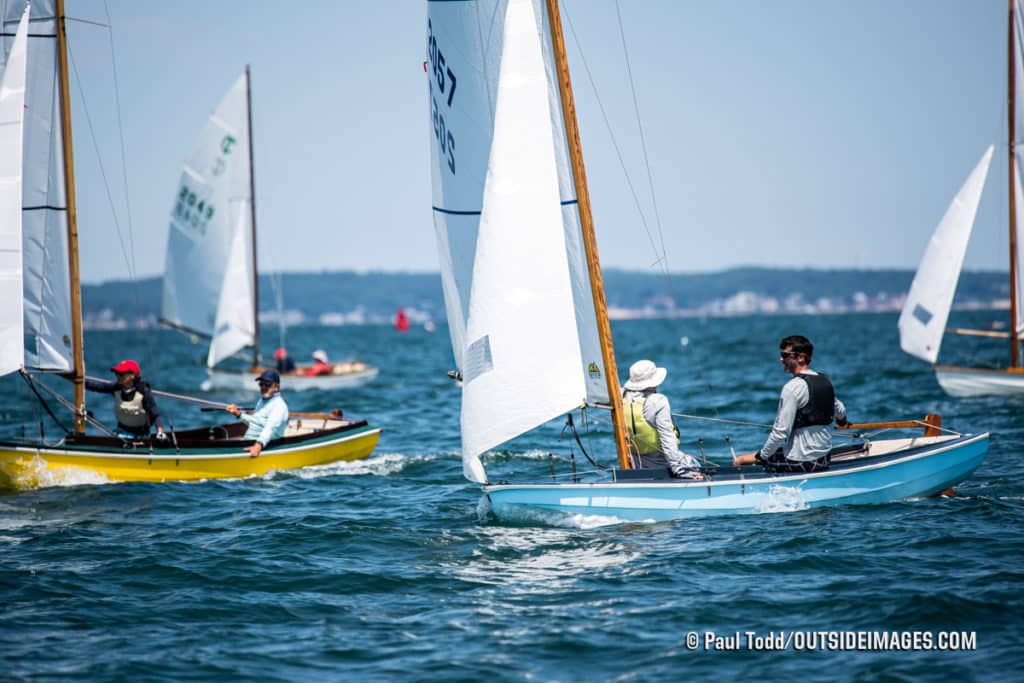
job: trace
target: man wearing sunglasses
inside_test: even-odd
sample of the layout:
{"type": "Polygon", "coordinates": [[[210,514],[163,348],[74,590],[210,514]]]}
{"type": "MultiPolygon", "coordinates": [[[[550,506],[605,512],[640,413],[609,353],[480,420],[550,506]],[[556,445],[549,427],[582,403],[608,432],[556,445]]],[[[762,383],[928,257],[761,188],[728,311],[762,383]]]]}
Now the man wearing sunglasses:
{"type": "Polygon", "coordinates": [[[834,389],[827,377],[810,369],[814,345],[805,337],[793,334],[780,341],[780,360],[785,371],[794,376],[782,388],[778,411],[771,433],[761,450],[735,456],[733,466],[761,463],[772,472],[810,472],[827,469],[832,445],[831,425],[834,419],[839,426],[847,424],[844,404],[836,398],[834,389]]]}
{"type": "Polygon", "coordinates": [[[243,414],[240,408],[233,404],[226,406],[225,410],[249,425],[243,438],[247,440],[254,439],[255,443],[247,449],[251,457],[257,458],[270,441],[283,437],[288,423],[289,413],[288,406],[280,394],[280,375],[274,370],[265,370],[256,380],[260,386],[261,397],[256,406],[250,413],[243,414]]]}

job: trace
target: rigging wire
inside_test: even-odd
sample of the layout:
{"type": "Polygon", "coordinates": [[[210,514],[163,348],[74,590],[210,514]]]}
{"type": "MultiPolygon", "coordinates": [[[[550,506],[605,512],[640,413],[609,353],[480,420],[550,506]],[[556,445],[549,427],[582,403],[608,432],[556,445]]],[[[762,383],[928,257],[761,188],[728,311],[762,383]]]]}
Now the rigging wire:
{"type": "MultiPolygon", "coordinates": [[[[70,21],[106,28],[110,53],[120,157],[126,211],[127,233],[127,244],[113,199],[111,185],[108,180],[80,75],[69,42],[68,47],[68,56],[75,74],[75,79],[101,176],[110,206],[112,217],[129,277],[136,319],[141,322],[144,318],[139,290],[138,276],[135,264],[134,233],[130,195],[126,148],[116,54],[113,31],[113,25],[108,0],[103,0],[107,23],[103,23],[69,17],[70,21]]],[[[152,358],[153,354],[151,335],[142,335],[142,343],[147,357],[152,358]]]]}
{"type": "Polygon", "coordinates": [[[111,209],[113,220],[130,278],[135,284],[135,277],[134,270],[117,215],[110,185],[108,181],[93,124],[77,67],[72,51],[69,45],[68,54],[75,76],[76,84],[88,126],[100,173],[111,209]]]}
{"type": "Polygon", "coordinates": [[[641,147],[651,193],[652,208],[660,241],[662,264],[667,275],[666,251],[661,220],[657,205],[657,196],[654,190],[654,185],[645,137],[639,109],[635,83],[632,72],[625,36],[619,1],[615,2],[619,29],[628,78],[630,84],[636,120],[641,143],[641,147]]]}
{"type": "MultiPolygon", "coordinates": [[[[633,107],[640,138],[644,164],[647,176],[657,234],[657,241],[652,232],[614,132],[607,113],[598,91],[597,85],[584,54],[583,48],[567,10],[563,12],[570,29],[582,63],[621,166],[640,218],[655,258],[652,267],[657,267],[665,281],[666,293],[675,301],[675,290],[669,270],[662,223],[658,209],[656,192],[639,107],[638,98],[627,46],[619,1],[616,0],[616,11],[620,37],[633,101],[633,107]]],[[[720,414],[714,400],[715,394],[712,384],[708,381],[701,367],[697,364],[696,371],[697,379],[703,384],[708,395],[712,400],[712,412],[716,417],[720,414]]],[[[673,325],[679,335],[684,329],[678,321],[673,325]]]]}
{"type": "Polygon", "coordinates": [[[126,209],[126,216],[128,227],[128,234],[130,262],[130,270],[134,287],[136,307],[136,314],[141,320],[141,307],[138,294],[138,286],[136,280],[134,242],[134,234],[128,180],[129,176],[127,166],[125,142],[117,64],[112,23],[108,0],[103,0],[106,14],[112,69],[112,78],[114,89],[114,97],[117,116],[117,124],[119,136],[119,144],[126,209]]]}

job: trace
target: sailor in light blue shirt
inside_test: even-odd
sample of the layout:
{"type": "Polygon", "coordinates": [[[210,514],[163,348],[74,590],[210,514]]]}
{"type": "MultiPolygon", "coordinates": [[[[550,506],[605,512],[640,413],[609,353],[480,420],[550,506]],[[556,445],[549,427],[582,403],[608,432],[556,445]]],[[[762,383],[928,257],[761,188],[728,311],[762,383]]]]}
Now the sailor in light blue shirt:
{"type": "Polygon", "coordinates": [[[256,380],[260,385],[261,398],[252,412],[243,414],[240,408],[235,404],[228,405],[225,409],[248,425],[244,440],[255,439],[256,443],[247,449],[252,457],[258,457],[269,442],[284,436],[288,423],[289,414],[288,407],[280,393],[280,376],[275,370],[266,370],[256,380]]]}

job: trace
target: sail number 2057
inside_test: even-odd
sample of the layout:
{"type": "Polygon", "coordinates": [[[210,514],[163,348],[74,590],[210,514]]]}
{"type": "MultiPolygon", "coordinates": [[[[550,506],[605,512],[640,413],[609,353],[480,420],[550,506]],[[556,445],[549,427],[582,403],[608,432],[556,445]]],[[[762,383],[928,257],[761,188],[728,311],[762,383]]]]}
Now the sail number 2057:
{"type": "Polygon", "coordinates": [[[444,115],[445,110],[438,105],[437,95],[440,95],[442,104],[450,110],[457,86],[457,79],[450,66],[447,65],[443,54],[432,31],[432,24],[428,19],[428,40],[427,47],[429,70],[428,70],[430,90],[432,125],[442,158],[446,159],[449,168],[454,175],[456,170],[455,157],[455,135],[447,126],[444,115]]]}

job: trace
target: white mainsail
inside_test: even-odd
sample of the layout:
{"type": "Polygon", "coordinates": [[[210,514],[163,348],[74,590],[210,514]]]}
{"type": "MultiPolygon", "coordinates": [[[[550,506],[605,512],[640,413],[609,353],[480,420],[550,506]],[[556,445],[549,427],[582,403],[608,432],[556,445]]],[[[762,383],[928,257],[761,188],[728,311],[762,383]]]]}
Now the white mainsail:
{"type": "Polygon", "coordinates": [[[24,347],[23,265],[22,258],[22,160],[26,79],[27,33],[30,7],[26,6],[17,27],[14,40],[0,76],[0,376],[16,371],[24,365],[24,347]]]}
{"type": "MultiPolygon", "coordinates": [[[[465,332],[484,185],[489,162],[499,75],[505,40],[504,24],[508,0],[477,0],[464,2],[429,2],[427,60],[432,126],[433,211],[453,354],[459,366],[466,343],[465,332]]],[[[589,277],[582,240],[574,182],[569,157],[547,17],[543,0],[532,0],[534,30],[540,41],[547,94],[546,109],[550,120],[566,252],[569,265],[587,400],[593,402],[609,401],[589,277]]]]}
{"type": "MultiPolygon", "coordinates": [[[[252,219],[250,190],[249,143],[247,96],[247,76],[243,73],[212,113],[184,167],[172,210],[164,279],[162,318],[172,325],[204,335],[213,337],[223,316],[217,313],[224,288],[238,292],[243,289],[233,279],[245,272],[251,273],[252,264],[242,268],[231,259],[239,229],[251,233],[252,219]]],[[[232,325],[230,335],[236,340],[246,327],[250,328],[249,339],[237,348],[252,343],[252,325],[232,325]]],[[[245,304],[252,309],[251,297],[245,304]]]]}
{"type": "Polygon", "coordinates": [[[898,322],[901,348],[906,352],[931,363],[936,361],[955,292],[981,193],[992,157],[994,148],[990,146],[953,200],[932,236],[916,273],[898,322]]]}
{"type": "MultiPolygon", "coordinates": [[[[35,0],[32,4],[32,18],[27,40],[27,69],[24,118],[22,197],[22,220],[25,366],[29,368],[67,372],[72,369],[70,281],[67,224],[67,204],[64,182],[63,136],[60,119],[61,101],[58,74],[56,14],[53,0],[35,0]]],[[[27,3],[14,1],[5,4],[4,27],[13,27],[19,22],[27,3]]]]}
{"type": "Polygon", "coordinates": [[[504,3],[482,0],[478,2],[430,2],[428,8],[427,63],[432,131],[431,139],[433,200],[433,214],[449,330],[456,364],[461,368],[481,204],[493,129],[494,99],[496,95],[503,34],[500,28],[504,3]]]}

